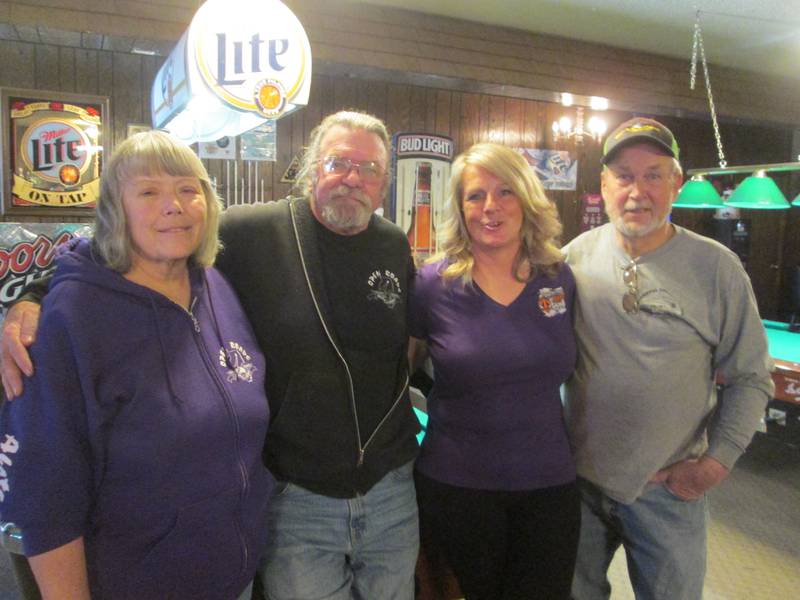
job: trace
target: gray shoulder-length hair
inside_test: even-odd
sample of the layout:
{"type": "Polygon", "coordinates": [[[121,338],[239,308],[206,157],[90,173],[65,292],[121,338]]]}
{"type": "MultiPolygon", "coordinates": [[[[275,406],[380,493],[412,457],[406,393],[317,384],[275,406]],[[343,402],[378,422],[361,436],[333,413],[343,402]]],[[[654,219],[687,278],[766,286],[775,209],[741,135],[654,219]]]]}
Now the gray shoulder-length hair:
{"type": "Polygon", "coordinates": [[[363,130],[376,135],[380,140],[385,150],[387,163],[382,190],[384,195],[388,190],[391,179],[389,169],[389,164],[391,153],[391,140],[385,124],[379,119],[370,114],[356,111],[343,110],[327,116],[311,131],[309,143],[302,158],[302,162],[297,174],[295,186],[298,192],[309,197],[316,182],[316,165],[323,157],[319,156],[322,140],[329,130],[336,126],[341,126],[349,130],[363,130]]]}
{"type": "Polygon", "coordinates": [[[559,247],[559,238],[562,228],[555,205],[546,198],[543,186],[521,154],[511,148],[495,143],[477,143],[457,157],[452,166],[448,197],[444,207],[444,218],[438,234],[438,252],[429,261],[447,260],[442,274],[445,279],[460,278],[465,285],[471,283],[474,260],[471,249],[471,240],[465,223],[462,206],[464,170],[469,166],[481,167],[508,184],[520,201],[523,214],[520,236],[521,246],[513,265],[514,277],[523,282],[532,280],[540,271],[553,276],[564,259],[559,247]]]}
{"type": "Polygon", "coordinates": [[[162,131],[152,130],[133,135],[120,144],[104,167],[101,178],[100,195],[96,210],[94,239],[96,247],[108,267],[122,273],[129,271],[132,265],[132,243],[122,202],[123,185],[135,176],[163,174],[180,177],[196,177],[200,182],[206,202],[206,219],[205,230],[199,246],[189,258],[189,264],[193,266],[211,266],[220,247],[218,232],[220,203],[205,167],[197,156],[187,145],[162,131]]]}

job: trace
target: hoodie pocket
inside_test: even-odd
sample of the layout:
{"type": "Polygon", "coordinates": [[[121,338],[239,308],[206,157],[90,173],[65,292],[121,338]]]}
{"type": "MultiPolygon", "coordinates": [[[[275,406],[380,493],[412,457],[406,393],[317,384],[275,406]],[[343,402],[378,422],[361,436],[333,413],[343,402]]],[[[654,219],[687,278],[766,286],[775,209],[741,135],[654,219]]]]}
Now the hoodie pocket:
{"type": "Polygon", "coordinates": [[[125,598],[176,599],[191,598],[195,600],[223,598],[225,590],[243,580],[242,573],[246,567],[244,554],[245,540],[238,524],[240,491],[237,485],[211,498],[180,508],[177,512],[174,523],[169,532],[152,546],[142,561],[131,570],[126,591],[125,598]]]}

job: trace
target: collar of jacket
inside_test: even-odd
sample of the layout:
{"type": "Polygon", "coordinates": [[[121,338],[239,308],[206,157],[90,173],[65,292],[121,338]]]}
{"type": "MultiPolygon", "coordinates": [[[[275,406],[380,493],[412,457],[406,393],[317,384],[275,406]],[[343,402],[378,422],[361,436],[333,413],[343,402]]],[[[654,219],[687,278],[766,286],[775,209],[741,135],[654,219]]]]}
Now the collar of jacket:
{"type": "Polygon", "coordinates": [[[291,198],[289,205],[292,225],[310,292],[316,305],[321,320],[332,342],[340,354],[341,345],[332,326],[331,319],[332,311],[324,280],[321,255],[316,232],[317,222],[310,206],[310,200],[306,197],[291,198]]]}

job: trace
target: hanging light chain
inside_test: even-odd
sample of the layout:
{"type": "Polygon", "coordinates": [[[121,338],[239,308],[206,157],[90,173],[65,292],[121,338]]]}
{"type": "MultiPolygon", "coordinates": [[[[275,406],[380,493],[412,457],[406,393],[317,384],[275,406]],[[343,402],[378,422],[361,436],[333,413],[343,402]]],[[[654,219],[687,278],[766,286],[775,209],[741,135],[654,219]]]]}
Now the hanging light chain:
{"type": "Polygon", "coordinates": [[[713,99],[708,68],[704,48],[700,23],[700,11],[698,10],[696,14],[693,43],[692,58],[690,70],[690,89],[695,90],[697,56],[699,49],[705,79],[707,94],[718,154],[720,167],[724,168],[728,165],[725,157],[713,99]]]}
{"type": "Polygon", "coordinates": [[[692,55],[690,67],[690,89],[693,90],[695,89],[696,80],[698,48],[700,34],[699,11],[697,17],[694,27],[692,55]]]}

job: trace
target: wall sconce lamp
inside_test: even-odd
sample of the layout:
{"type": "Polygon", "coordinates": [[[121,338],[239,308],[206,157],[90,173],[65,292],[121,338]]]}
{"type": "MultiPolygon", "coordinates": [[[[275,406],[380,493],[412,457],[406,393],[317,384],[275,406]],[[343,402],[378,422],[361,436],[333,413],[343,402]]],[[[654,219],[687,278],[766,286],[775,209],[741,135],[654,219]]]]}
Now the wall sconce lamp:
{"type": "MultiPolygon", "coordinates": [[[[599,143],[607,129],[606,121],[595,115],[591,116],[587,122],[585,118],[585,110],[583,106],[577,106],[574,128],[571,119],[567,116],[563,116],[557,121],[553,121],[552,128],[555,141],[574,139],[577,145],[583,144],[585,138],[590,138],[599,143]]],[[[607,110],[609,105],[608,99],[602,97],[592,96],[589,100],[589,108],[598,111],[607,110]]],[[[572,106],[575,100],[574,96],[569,93],[561,93],[561,104],[567,107],[572,106]]]]}

